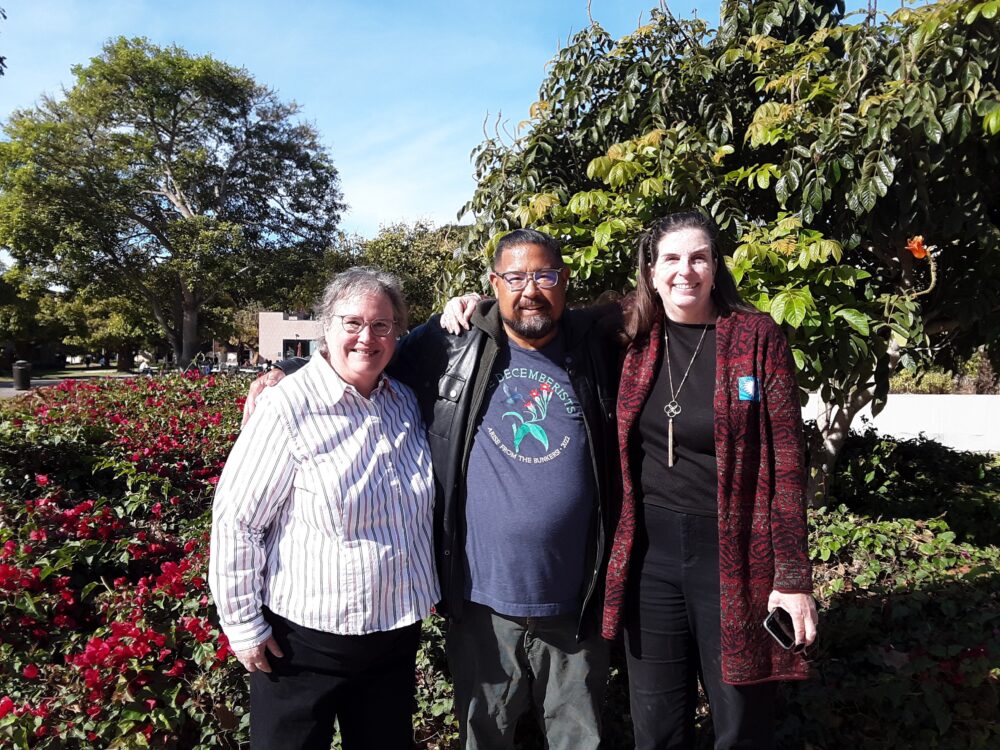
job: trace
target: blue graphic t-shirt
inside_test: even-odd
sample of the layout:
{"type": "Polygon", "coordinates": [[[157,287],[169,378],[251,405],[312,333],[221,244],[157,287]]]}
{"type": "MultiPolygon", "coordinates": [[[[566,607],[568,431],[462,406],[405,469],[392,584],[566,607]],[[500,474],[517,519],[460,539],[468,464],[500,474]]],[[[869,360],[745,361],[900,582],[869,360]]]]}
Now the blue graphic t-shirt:
{"type": "Polygon", "coordinates": [[[526,617],[566,614],[577,611],[582,598],[587,542],[594,509],[594,478],[582,412],[564,367],[564,348],[561,335],[541,350],[527,350],[510,343],[507,352],[501,352],[469,457],[466,508],[466,598],[506,615],[526,617]]]}

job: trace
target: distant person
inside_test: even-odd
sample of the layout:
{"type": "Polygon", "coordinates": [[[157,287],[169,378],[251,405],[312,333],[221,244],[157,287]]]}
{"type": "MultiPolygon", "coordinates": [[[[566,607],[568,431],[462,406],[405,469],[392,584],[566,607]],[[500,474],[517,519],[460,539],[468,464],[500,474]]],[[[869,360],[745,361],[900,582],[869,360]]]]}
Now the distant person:
{"type": "Polygon", "coordinates": [[[89,369],[89,367],[91,363],[91,357],[89,354],[85,354],[84,359],[85,369],[89,369]]]}
{"type": "Polygon", "coordinates": [[[611,639],[624,628],[632,720],[637,750],[693,747],[699,676],[709,701],[717,748],[774,748],[774,680],[806,678],[809,669],[800,650],[815,641],[817,622],[807,544],[802,426],[795,369],[786,340],[772,319],[743,302],[720,251],[714,224],[697,212],[672,214],[654,223],[639,242],[636,297],[627,319],[628,348],[621,378],[617,415],[624,493],[608,571],[603,631],[611,639]],[[786,609],[793,625],[795,646],[785,650],[772,639],[762,624],[769,610],[786,609]]]}
{"type": "Polygon", "coordinates": [[[222,472],[214,502],[209,580],[224,630],[238,659],[251,674],[251,746],[254,750],[329,749],[337,720],[345,750],[412,750],[412,712],[415,705],[415,659],[420,637],[420,623],[440,596],[434,561],[432,507],[434,488],[430,452],[416,399],[410,388],[384,374],[408,317],[397,278],[372,268],[354,268],[337,275],[326,288],[320,310],[319,355],[267,393],[238,438],[222,472]]]}

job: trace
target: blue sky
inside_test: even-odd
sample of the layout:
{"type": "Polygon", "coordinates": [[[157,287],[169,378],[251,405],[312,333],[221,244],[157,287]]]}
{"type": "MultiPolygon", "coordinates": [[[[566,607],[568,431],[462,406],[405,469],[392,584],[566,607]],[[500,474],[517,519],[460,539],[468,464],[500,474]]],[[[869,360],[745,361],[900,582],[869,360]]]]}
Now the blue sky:
{"type": "MultiPolygon", "coordinates": [[[[265,2],[254,0],[0,0],[9,18],[0,24],[0,50],[7,58],[8,70],[0,82],[0,119],[71,82],[70,67],[97,55],[106,39],[121,35],[143,36],[160,45],[178,44],[193,53],[205,53],[250,71],[258,81],[302,105],[304,118],[315,123],[341,174],[342,187],[349,210],[342,222],[343,229],[372,237],[382,224],[423,219],[439,224],[451,221],[474,189],[469,153],[483,138],[483,119],[501,114],[512,127],[525,118],[544,75],[545,64],[568,38],[587,24],[587,0],[510,0],[503,2],[432,0],[349,0],[265,2]]],[[[633,31],[656,0],[591,0],[593,17],[616,38],[633,31]]],[[[674,0],[668,4],[677,17],[688,17],[695,11],[692,0],[674,0]]],[[[718,14],[718,1],[698,12],[712,23],[718,14]]]]}

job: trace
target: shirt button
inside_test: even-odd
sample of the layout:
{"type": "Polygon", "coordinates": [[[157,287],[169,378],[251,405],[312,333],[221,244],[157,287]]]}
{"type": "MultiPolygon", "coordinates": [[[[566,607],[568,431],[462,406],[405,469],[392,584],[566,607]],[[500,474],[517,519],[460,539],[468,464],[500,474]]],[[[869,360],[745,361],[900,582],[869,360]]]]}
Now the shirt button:
{"type": "Polygon", "coordinates": [[[445,549],[443,554],[447,557],[448,556],[450,556],[450,550],[445,549]]]}
{"type": "Polygon", "coordinates": [[[450,395],[452,398],[456,398],[458,394],[457,395],[457,390],[452,390],[451,392],[450,390],[450,395]]]}

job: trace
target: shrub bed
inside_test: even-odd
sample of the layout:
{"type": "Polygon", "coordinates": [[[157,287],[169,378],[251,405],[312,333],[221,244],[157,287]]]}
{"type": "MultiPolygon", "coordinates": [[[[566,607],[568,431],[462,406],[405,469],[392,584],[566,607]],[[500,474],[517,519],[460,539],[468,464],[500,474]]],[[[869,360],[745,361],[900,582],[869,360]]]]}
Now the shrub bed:
{"type": "MultiPolygon", "coordinates": [[[[246,379],[172,375],[168,378],[66,383],[0,404],[0,746],[23,748],[235,748],[247,738],[246,677],[220,632],[205,580],[212,490],[237,430],[246,379]]],[[[868,435],[853,437],[832,488],[841,505],[812,513],[812,548],[823,621],[815,681],[786,686],[780,707],[781,747],[986,748],[1000,743],[997,694],[1000,675],[1000,586],[995,531],[980,527],[999,518],[997,464],[922,441],[901,444],[868,435]]],[[[427,620],[418,665],[417,735],[422,748],[458,747],[444,660],[441,621],[427,620]]],[[[612,676],[607,711],[608,748],[631,747],[624,674],[619,658],[612,676]]],[[[528,722],[519,734],[520,747],[540,747],[540,737],[528,722]]],[[[710,747],[710,731],[704,732],[701,746],[710,747]]]]}

